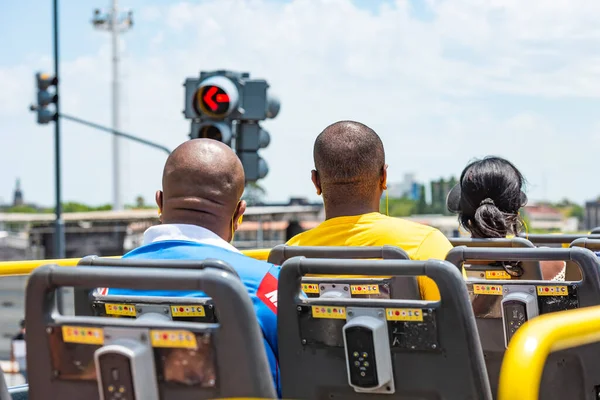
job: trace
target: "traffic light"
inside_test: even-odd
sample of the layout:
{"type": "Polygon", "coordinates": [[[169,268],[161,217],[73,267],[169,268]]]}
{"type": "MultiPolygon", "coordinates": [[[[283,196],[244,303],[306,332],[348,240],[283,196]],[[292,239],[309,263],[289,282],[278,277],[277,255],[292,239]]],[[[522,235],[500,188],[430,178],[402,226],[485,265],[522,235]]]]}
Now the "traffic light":
{"type": "Polygon", "coordinates": [[[260,127],[258,122],[270,118],[274,118],[278,115],[280,108],[280,102],[268,93],[269,86],[264,79],[251,79],[249,74],[222,70],[218,71],[201,72],[199,78],[188,78],[185,82],[185,108],[183,112],[186,119],[191,119],[191,129],[190,138],[210,138],[221,141],[235,149],[243,164],[247,181],[255,181],[265,177],[268,172],[267,164],[257,153],[259,149],[267,147],[270,141],[270,135],[260,127]]]}
{"type": "Polygon", "coordinates": [[[51,87],[57,84],[56,78],[44,73],[37,72],[36,75],[37,99],[37,105],[34,107],[37,112],[37,124],[48,124],[49,122],[58,120],[56,111],[48,108],[50,104],[56,103],[57,99],[57,95],[48,90],[51,87]]]}

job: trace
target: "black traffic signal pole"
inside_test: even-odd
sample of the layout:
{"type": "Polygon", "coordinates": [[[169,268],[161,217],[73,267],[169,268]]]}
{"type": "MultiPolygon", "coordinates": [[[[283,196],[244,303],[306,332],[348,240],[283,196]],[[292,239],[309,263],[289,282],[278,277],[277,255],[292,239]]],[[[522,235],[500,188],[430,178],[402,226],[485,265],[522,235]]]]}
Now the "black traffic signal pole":
{"type": "MultiPolygon", "coordinates": [[[[62,220],[61,181],[60,125],[58,117],[55,122],[55,136],[54,140],[55,152],[55,193],[56,197],[55,220],[55,257],[60,259],[65,258],[65,242],[64,221],[62,220]]],[[[53,36],[54,58],[54,75],[56,82],[55,88],[56,100],[55,104],[57,116],[60,110],[59,105],[60,100],[59,93],[59,61],[58,16],[58,0],[53,0],[53,36]]],[[[57,309],[62,313],[63,308],[62,291],[58,290],[56,294],[57,309]]]]}
{"type": "Polygon", "coordinates": [[[63,114],[58,114],[59,118],[63,118],[71,121],[76,122],[89,127],[105,131],[117,136],[125,138],[135,142],[149,146],[163,151],[168,154],[172,153],[170,149],[162,145],[125,133],[94,123],[75,117],[69,115],[63,114]]]}

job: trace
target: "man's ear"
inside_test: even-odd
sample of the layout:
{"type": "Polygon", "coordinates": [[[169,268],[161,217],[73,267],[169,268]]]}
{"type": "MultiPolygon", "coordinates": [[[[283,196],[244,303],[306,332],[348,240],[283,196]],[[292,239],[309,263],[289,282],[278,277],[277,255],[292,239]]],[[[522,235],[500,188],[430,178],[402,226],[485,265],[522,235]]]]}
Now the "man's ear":
{"type": "Polygon", "coordinates": [[[155,192],[155,200],[159,210],[158,210],[161,221],[162,223],[162,216],[161,216],[163,208],[163,192],[159,190],[155,192]]]}
{"type": "Polygon", "coordinates": [[[322,192],[320,178],[318,173],[316,170],[312,170],[311,173],[311,179],[316,189],[317,193],[317,195],[321,195],[322,192]]]}
{"type": "Polygon", "coordinates": [[[238,228],[242,221],[243,217],[243,215],[246,210],[247,205],[245,200],[241,200],[238,204],[238,206],[234,214],[233,221],[234,219],[233,227],[235,232],[238,228]]]}
{"type": "Polygon", "coordinates": [[[382,169],[381,179],[380,184],[381,182],[381,187],[383,190],[387,189],[387,170],[388,166],[389,165],[385,164],[382,169]]]}

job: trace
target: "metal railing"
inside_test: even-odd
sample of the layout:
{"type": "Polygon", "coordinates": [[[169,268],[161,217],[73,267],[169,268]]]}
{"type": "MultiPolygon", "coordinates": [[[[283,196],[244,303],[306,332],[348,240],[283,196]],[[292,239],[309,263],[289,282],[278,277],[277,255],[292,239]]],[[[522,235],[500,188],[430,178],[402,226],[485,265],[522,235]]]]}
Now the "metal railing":
{"type": "MultiPolygon", "coordinates": [[[[66,259],[51,259],[37,260],[15,261],[6,261],[0,262],[0,276],[7,276],[28,275],[35,269],[43,265],[53,264],[61,266],[76,266],[81,259],[82,258],[70,258],[66,259]]],[[[250,250],[242,250],[242,253],[250,257],[260,260],[267,260],[269,253],[271,249],[254,249],[250,250]]],[[[112,258],[119,258],[122,256],[113,256],[112,258]]]]}

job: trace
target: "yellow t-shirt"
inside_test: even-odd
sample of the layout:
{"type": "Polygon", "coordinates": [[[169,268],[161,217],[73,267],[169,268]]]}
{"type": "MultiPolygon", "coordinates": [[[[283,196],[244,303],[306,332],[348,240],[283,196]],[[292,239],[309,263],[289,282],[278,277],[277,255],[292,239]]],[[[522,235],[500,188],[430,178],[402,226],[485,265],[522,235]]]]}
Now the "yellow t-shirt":
{"type": "MultiPolygon", "coordinates": [[[[389,217],[377,212],[354,216],[346,216],[333,218],[325,221],[315,228],[299,234],[288,241],[286,245],[297,246],[377,246],[390,245],[402,248],[412,260],[444,259],[452,247],[448,239],[438,230],[432,227],[398,218],[389,217]]],[[[434,281],[424,276],[417,277],[422,299],[429,300],[440,300],[440,293],[434,281]]]]}

